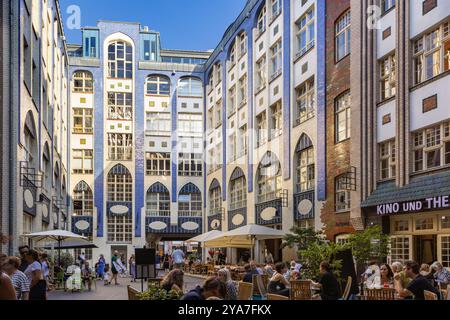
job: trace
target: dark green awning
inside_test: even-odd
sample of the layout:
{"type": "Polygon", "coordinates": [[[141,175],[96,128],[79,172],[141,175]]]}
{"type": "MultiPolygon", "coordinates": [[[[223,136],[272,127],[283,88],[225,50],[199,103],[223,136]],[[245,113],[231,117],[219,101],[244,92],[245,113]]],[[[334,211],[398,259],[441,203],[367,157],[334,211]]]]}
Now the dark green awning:
{"type": "Polygon", "coordinates": [[[442,196],[450,196],[450,169],[449,171],[415,177],[411,178],[410,183],[402,188],[398,188],[395,184],[395,182],[389,182],[378,185],[377,190],[370,196],[366,200],[362,202],[361,207],[364,208],[374,207],[379,205],[386,204],[427,199],[428,198],[442,196]]]}

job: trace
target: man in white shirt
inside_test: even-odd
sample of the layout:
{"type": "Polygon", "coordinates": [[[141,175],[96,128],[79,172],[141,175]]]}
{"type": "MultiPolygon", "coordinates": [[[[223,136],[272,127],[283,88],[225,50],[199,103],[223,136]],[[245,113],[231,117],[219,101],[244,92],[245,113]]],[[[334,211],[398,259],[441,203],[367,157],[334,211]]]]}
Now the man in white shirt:
{"type": "Polygon", "coordinates": [[[183,251],[178,247],[177,247],[175,251],[172,254],[173,263],[174,269],[182,269],[184,264],[185,255],[183,251]]]}

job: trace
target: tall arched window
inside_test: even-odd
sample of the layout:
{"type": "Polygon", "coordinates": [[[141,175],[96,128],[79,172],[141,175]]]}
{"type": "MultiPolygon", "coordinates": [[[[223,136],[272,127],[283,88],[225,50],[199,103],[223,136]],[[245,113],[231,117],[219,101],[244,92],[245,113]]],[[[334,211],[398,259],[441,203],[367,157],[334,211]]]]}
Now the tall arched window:
{"type": "Polygon", "coordinates": [[[58,163],[57,161],[54,167],[54,176],[55,192],[57,199],[60,199],[61,197],[61,186],[60,171],[60,167],[58,163]]]}
{"type": "Polygon", "coordinates": [[[92,73],[91,73],[87,71],[78,71],[74,73],[73,80],[73,91],[77,93],[93,93],[93,86],[94,82],[93,78],[92,73]]]}
{"type": "Polygon", "coordinates": [[[93,216],[93,194],[91,189],[87,183],[81,180],[75,187],[73,193],[73,202],[74,210],[73,212],[75,216],[93,216]]]}
{"type": "Polygon", "coordinates": [[[221,187],[219,183],[216,179],[214,179],[210,186],[209,193],[209,215],[213,215],[220,214],[222,209],[222,192],[221,187]]]}
{"type": "Polygon", "coordinates": [[[233,210],[245,208],[247,205],[247,192],[246,183],[247,185],[246,179],[244,173],[241,168],[236,168],[231,176],[230,183],[230,210],[233,210]]]}
{"type": "Polygon", "coordinates": [[[202,204],[201,193],[197,186],[191,183],[189,183],[182,188],[179,194],[178,201],[179,217],[202,217],[202,204]]]}
{"type": "Polygon", "coordinates": [[[149,76],[146,81],[146,93],[150,95],[166,95],[166,96],[170,95],[170,80],[168,77],[162,76],[149,76]]]}
{"type": "Polygon", "coordinates": [[[25,159],[27,162],[28,168],[36,168],[37,158],[37,148],[36,129],[35,124],[34,117],[31,111],[29,111],[26,116],[24,130],[25,152],[26,154],[25,159]]]}
{"type": "Polygon", "coordinates": [[[229,57],[230,67],[234,65],[236,61],[236,43],[235,41],[231,47],[229,57]]]}
{"type": "Polygon", "coordinates": [[[178,94],[179,96],[188,97],[202,97],[203,95],[203,88],[202,83],[199,79],[190,77],[186,77],[179,80],[178,90],[178,94]]]}
{"type": "Polygon", "coordinates": [[[148,189],[146,197],[146,213],[147,217],[170,217],[170,195],[168,190],[165,186],[160,183],[155,183],[148,189]]]}
{"type": "Polygon", "coordinates": [[[281,165],[276,155],[271,152],[267,152],[259,165],[257,173],[258,195],[258,203],[260,203],[268,201],[273,200],[279,197],[281,193],[282,187],[281,165]]]}
{"type": "Polygon", "coordinates": [[[266,29],[266,6],[264,5],[259,14],[257,24],[258,34],[262,34],[266,29]]]}
{"type": "Polygon", "coordinates": [[[108,47],[108,78],[131,79],[133,76],[133,50],[132,45],[128,43],[123,41],[115,41],[110,43],[108,47]]]}
{"type": "Polygon", "coordinates": [[[108,174],[108,201],[115,202],[131,202],[132,200],[133,184],[132,177],[128,169],[122,165],[116,165],[108,174]]]}
{"type": "Polygon", "coordinates": [[[310,139],[307,135],[303,134],[296,148],[296,160],[295,158],[296,166],[296,192],[299,193],[307,191],[314,189],[315,185],[315,169],[314,148],[310,139]]]}
{"type": "Polygon", "coordinates": [[[51,188],[52,173],[51,168],[51,164],[50,149],[47,142],[46,142],[44,146],[43,153],[43,168],[44,172],[43,181],[43,186],[47,193],[50,192],[51,188]]]}

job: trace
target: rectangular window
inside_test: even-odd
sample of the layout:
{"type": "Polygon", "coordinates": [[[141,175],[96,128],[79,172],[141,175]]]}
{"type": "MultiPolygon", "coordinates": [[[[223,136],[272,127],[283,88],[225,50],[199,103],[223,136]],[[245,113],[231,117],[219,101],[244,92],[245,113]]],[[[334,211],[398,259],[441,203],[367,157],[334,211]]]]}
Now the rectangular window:
{"type": "Polygon", "coordinates": [[[338,97],[335,101],[335,119],[336,141],[338,143],[344,141],[350,138],[351,124],[351,98],[350,91],[338,97]]]}
{"type": "Polygon", "coordinates": [[[170,153],[146,153],[146,175],[151,176],[171,176],[171,160],[170,153]]]}
{"type": "Polygon", "coordinates": [[[247,37],[245,32],[242,32],[239,36],[239,44],[240,58],[246,54],[247,52],[247,37]]]}
{"type": "Polygon", "coordinates": [[[272,139],[281,135],[283,126],[282,125],[282,107],[281,102],[277,102],[276,104],[270,107],[270,116],[271,120],[270,127],[270,138],[272,139]]]}
{"type": "Polygon", "coordinates": [[[445,268],[449,268],[450,266],[450,236],[440,236],[440,246],[441,250],[440,251],[441,255],[441,259],[440,260],[445,268]]]}
{"type": "Polygon", "coordinates": [[[398,220],[394,222],[394,232],[406,232],[410,231],[409,228],[409,220],[398,220]]]}
{"type": "Polygon", "coordinates": [[[434,228],[434,221],[432,217],[427,217],[429,218],[419,218],[415,220],[415,229],[418,230],[422,231],[425,230],[433,230],[434,228]]]}
{"type": "Polygon", "coordinates": [[[380,179],[385,180],[395,178],[396,170],[396,150],[395,139],[387,142],[381,143],[379,146],[379,161],[380,179]]]}
{"type": "Polygon", "coordinates": [[[113,120],[133,120],[133,109],[132,105],[133,105],[132,93],[126,93],[108,92],[108,119],[113,120]]]}
{"type": "Polygon", "coordinates": [[[239,130],[239,134],[238,154],[238,158],[243,156],[247,154],[248,146],[247,127],[247,125],[243,125],[239,130]]]}
{"type": "Polygon", "coordinates": [[[409,237],[391,237],[390,248],[391,246],[390,255],[391,261],[394,262],[398,261],[399,262],[404,263],[409,260],[410,260],[411,248],[411,242],[409,237]]]}
{"type": "Polygon", "coordinates": [[[236,148],[237,147],[236,142],[236,135],[234,132],[229,138],[228,146],[229,148],[228,157],[229,162],[231,162],[235,160],[237,155],[236,148]]]}
{"type": "Polygon", "coordinates": [[[381,101],[385,100],[395,96],[396,92],[396,71],[395,73],[396,63],[395,54],[393,54],[384,59],[380,61],[380,79],[381,101]]]}
{"type": "Polygon", "coordinates": [[[202,176],[203,160],[202,161],[203,156],[202,154],[188,153],[179,153],[178,164],[178,172],[179,176],[191,176],[198,177],[202,176]]]}
{"type": "Polygon", "coordinates": [[[170,217],[170,197],[169,193],[148,193],[146,203],[146,217],[170,217]]]}
{"type": "Polygon", "coordinates": [[[85,149],[83,150],[79,149],[75,149],[73,150],[72,151],[72,159],[73,157],[72,166],[72,172],[75,174],[93,174],[93,150],[91,149],[85,149]]]}
{"type": "Polygon", "coordinates": [[[126,215],[127,216],[112,216],[108,217],[108,222],[107,226],[108,234],[108,242],[123,243],[131,243],[133,235],[133,227],[131,215],[130,216],[126,215]]]}
{"type": "Polygon", "coordinates": [[[271,80],[272,80],[281,74],[282,68],[282,45],[281,41],[279,41],[270,49],[271,57],[271,80]]]}
{"type": "Polygon", "coordinates": [[[349,9],[335,24],[335,48],[336,52],[335,53],[337,62],[344,58],[346,56],[350,54],[351,29],[350,27],[351,19],[351,13],[349,9]]]}
{"type": "Polygon", "coordinates": [[[395,7],[396,3],[396,0],[382,0],[381,3],[381,7],[383,15],[385,13],[394,7],[395,7]]]}
{"type": "Polygon", "coordinates": [[[73,111],[74,115],[73,126],[73,133],[78,134],[92,134],[93,132],[93,109],[89,108],[74,108],[73,111]]]}
{"type": "Polygon", "coordinates": [[[264,112],[259,115],[258,115],[256,119],[257,125],[257,147],[261,146],[267,142],[267,121],[266,112],[264,112]]]}
{"type": "Polygon", "coordinates": [[[256,90],[257,92],[261,90],[265,87],[267,78],[266,77],[266,59],[264,55],[256,64],[256,90]]]}
{"type": "Polygon", "coordinates": [[[239,80],[238,87],[238,106],[240,107],[244,106],[247,102],[247,76],[245,75],[239,80]]]}
{"type": "Polygon", "coordinates": [[[133,138],[132,134],[108,133],[108,160],[113,161],[120,161],[118,160],[127,161],[132,161],[133,145],[133,138]]]}
{"type": "Polygon", "coordinates": [[[178,117],[178,126],[179,134],[186,136],[186,135],[193,136],[198,136],[203,134],[203,119],[201,114],[179,114],[178,117]]]}
{"type": "Polygon", "coordinates": [[[348,187],[348,174],[344,174],[336,178],[335,183],[335,208],[336,212],[346,212],[350,210],[351,208],[351,195],[350,191],[348,187]]]}
{"type": "Polygon", "coordinates": [[[271,13],[272,13],[271,17],[271,21],[272,21],[281,13],[282,5],[282,0],[271,0],[271,13]]]}
{"type": "Polygon", "coordinates": [[[172,114],[168,113],[147,112],[146,115],[146,127],[147,133],[148,133],[152,135],[170,135],[171,131],[171,115],[172,114]]]}
{"type": "Polygon", "coordinates": [[[314,47],[315,43],[315,25],[314,12],[314,8],[310,8],[296,23],[297,31],[297,55],[296,53],[297,58],[302,56],[312,48],[314,47]]]}
{"type": "Polygon", "coordinates": [[[228,97],[228,101],[227,105],[228,113],[228,117],[229,117],[235,113],[236,109],[236,86],[233,86],[230,90],[229,88],[228,97]]]}
{"type": "Polygon", "coordinates": [[[87,58],[98,58],[98,43],[99,31],[97,30],[83,30],[83,37],[84,53],[84,57],[87,58]]]}
{"type": "Polygon", "coordinates": [[[301,85],[296,90],[297,107],[297,111],[296,126],[314,117],[315,109],[315,82],[314,77],[301,85]]]}

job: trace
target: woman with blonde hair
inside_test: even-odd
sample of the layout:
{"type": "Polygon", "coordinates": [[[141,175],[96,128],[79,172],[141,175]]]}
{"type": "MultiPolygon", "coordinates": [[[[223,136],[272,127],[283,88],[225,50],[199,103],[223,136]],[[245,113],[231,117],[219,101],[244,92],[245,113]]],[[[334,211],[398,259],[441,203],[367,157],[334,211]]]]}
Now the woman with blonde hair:
{"type": "Polygon", "coordinates": [[[184,273],[182,270],[178,269],[174,269],[166,275],[166,277],[162,280],[161,284],[161,288],[169,292],[173,290],[179,293],[183,293],[184,283],[184,273]]]}
{"type": "Polygon", "coordinates": [[[235,284],[232,280],[230,271],[228,269],[224,268],[218,271],[218,276],[220,280],[224,285],[226,290],[225,295],[225,300],[237,300],[237,289],[235,284]]]}

